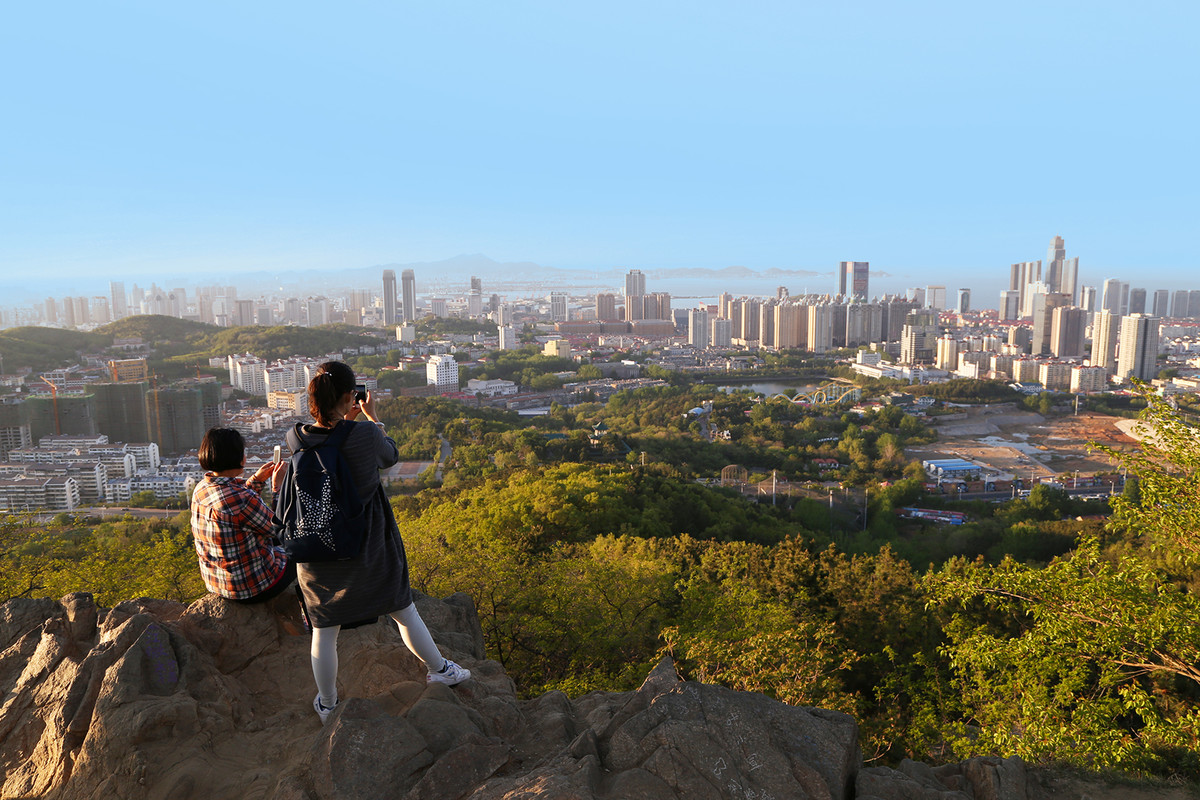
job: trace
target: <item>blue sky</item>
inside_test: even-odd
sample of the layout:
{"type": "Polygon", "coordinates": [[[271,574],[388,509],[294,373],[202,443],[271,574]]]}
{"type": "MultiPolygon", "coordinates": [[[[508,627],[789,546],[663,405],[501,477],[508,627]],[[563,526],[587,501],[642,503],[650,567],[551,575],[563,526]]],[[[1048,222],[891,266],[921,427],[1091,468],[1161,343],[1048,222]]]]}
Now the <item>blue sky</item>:
{"type": "Polygon", "coordinates": [[[0,128],[0,259],[7,283],[33,286],[39,278],[117,279],[211,269],[336,269],[443,259],[463,252],[566,268],[725,266],[830,270],[838,260],[867,260],[902,285],[969,285],[985,296],[1002,287],[1010,262],[1043,258],[1051,236],[1062,235],[1087,284],[1118,276],[1150,288],[1200,288],[1196,137],[1200,3],[703,3],[176,3],[116,2],[8,5],[0,17],[4,123],[0,128]]]}

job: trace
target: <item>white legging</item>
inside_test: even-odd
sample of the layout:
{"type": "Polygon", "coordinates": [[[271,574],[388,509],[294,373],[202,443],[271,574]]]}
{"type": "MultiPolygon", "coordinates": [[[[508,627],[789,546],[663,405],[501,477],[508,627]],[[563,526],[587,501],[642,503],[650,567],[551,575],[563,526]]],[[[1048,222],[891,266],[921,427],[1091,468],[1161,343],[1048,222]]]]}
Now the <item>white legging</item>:
{"type": "MultiPolygon", "coordinates": [[[[310,653],[313,672],[319,692],[321,705],[331,709],[338,701],[336,682],[338,669],[337,640],[341,625],[321,628],[314,628],[310,653]]],[[[403,640],[408,649],[424,662],[427,668],[435,671],[442,668],[445,662],[417,610],[414,603],[388,614],[397,624],[403,640]]]]}

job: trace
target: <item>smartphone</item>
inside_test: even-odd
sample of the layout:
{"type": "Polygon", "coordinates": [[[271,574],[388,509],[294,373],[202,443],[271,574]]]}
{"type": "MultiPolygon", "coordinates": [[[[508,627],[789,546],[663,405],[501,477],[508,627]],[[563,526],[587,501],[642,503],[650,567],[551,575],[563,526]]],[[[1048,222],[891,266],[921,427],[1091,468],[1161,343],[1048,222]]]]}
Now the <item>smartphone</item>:
{"type": "Polygon", "coordinates": [[[279,464],[282,459],[282,450],[280,445],[275,445],[273,453],[273,464],[279,464]]]}
{"type": "Polygon", "coordinates": [[[356,403],[360,404],[366,401],[367,395],[365,384],[355,384],[355,393],[354,398],[356,403]]]}

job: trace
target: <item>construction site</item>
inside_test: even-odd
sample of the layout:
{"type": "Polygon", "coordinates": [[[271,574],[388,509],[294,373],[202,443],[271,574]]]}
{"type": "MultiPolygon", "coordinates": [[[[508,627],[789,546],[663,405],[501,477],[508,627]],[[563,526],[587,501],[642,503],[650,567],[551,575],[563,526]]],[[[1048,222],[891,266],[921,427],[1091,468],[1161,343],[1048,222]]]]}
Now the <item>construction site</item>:
{"type": "Polygon", "coordinates": [[[938,441],[928,445],[908,448],[906,453],[912,460],[961,459],[973,462],[986,470],[1027,482],[1056,480],[1068,486],[1073,481],[1113,472],[1119,469],[1108,455],[1096,448],[1100,445],[1120,453],[1137,448],[1137,440],[1125,433],[1129,420],[1090,412],[1050,418],[1018,408],[1013,403],[983,407],[956,409],[954,413],[928,419],[938,432],[938,441]]]}

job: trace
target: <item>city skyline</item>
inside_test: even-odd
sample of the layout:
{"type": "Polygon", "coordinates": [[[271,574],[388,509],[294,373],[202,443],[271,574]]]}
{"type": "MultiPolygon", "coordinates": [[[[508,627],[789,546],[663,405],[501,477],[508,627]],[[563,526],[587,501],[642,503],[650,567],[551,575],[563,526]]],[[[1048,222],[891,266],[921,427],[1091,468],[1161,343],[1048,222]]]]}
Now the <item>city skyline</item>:
{"type": "MultiPolygon", "coordinates": [[[[136,2],[113,9],[81,7],[64,17],[37,5],[14,8],[2,57],[11,74],[10,120],[0,138],[9,157],[0,198],[0,287],[11,295],[36,279],[149,281],[154,275],[323,272],[435,261],[466,252],[572,270],[748,267],[831,272],[841,260],[862,259],[900,285],[962,286],[960,274],[979,276],[1043,255],[1048,238],[1061,235],[1080,259],[1079,284],[1143,276],[1148,289],[1175,287],[1197,272],[1199,256],[1190,232],[1197,208],[1191,89],[1196,70],[1188,36],[1200,18],[1195,5],[1171,2],[1140,10],[1110,3],[1071,8],[1017,2],[1000,15],[982,8],[898,7],[878,2],[843,8],[775,4],[733,9],[611,4],[603,10],[518,3],[464,13],[437,7],[380,8],[341,17],[270,2],[234,13],[136,2]]],[[[1002,281],[969,285],[975,302],[995,303],[1002,281]]]]}

